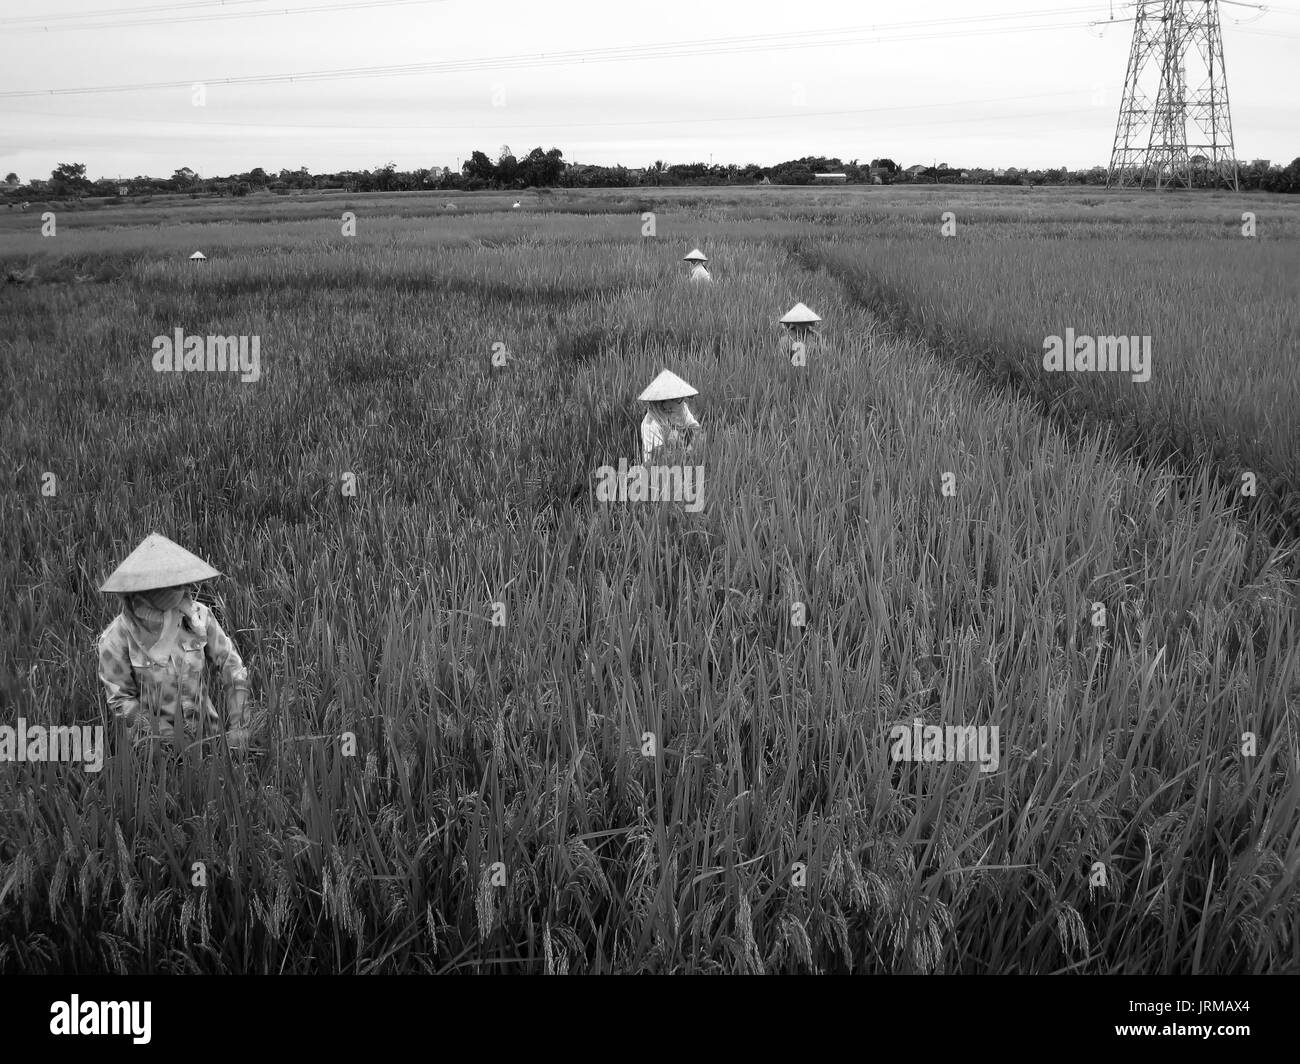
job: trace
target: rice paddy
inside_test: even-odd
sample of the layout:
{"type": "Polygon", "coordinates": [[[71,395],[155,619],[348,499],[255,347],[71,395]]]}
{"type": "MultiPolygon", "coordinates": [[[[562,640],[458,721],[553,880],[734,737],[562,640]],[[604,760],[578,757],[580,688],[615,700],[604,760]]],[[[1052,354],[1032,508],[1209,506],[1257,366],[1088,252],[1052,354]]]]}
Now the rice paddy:
{"type": "Polygon", "coordinates": [[[324,196],[246,203],[170,202],[59,213],[58,237],[41,239],[38,217],[0,218],[0,267],[34,279],[0,286],[0,599],[0,723],[108,724],[93,644],[116,610],[97,583],[148,531],[162,531],[223,571],[204,596],[249,666],[258,733],[251,752],[158,750],[112,731],[102,772],[70,764],[0,763],[0,972],[1294,973],[1300,971],[1300,759],[1296,528],[1300,206],[1261,196],[861,189],[454,196],[324,196]],[[690,405],[706,431],[702,509],[596,501],[594,471],[639,456],[640,390],[665,367],[700,390],[690,405]],[[1152,337],[1152,378],[1042,373],[1043,338],[1065,330],[1152,337]],[[154,372],[151,343],[175,331],[260,338],[260,375],[154,372]],[[999,762],[895,760],[893,728],[997,727],[999,762]],[[803,365],[792,364],[778,318],[800,301],[823,319],[803,365]],[[699,246],[713,283],[692,286],[681,258],[699,246]],[[1244,210],[1259,211],[1260,236],[1240,237],[1244,210]],[[943,210],[956,213],[957,236],[939,235],[943,210]]]}

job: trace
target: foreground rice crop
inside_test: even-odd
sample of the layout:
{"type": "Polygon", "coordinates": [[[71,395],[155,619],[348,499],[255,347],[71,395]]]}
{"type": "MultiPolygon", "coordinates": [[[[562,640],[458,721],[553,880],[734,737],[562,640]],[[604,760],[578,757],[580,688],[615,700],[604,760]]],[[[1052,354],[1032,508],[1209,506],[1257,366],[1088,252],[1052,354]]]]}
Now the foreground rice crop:
{"type": "MultiPolygon", "coordinates": [[[[183,540],[229,575],[212,606],[241,645],[264,729],[259,753],[169,757],[117,742],[100,774],[67,765],[0,765],[0,971],[200,971],[1253,972],[1297,970],[1297,711],[1300,707],[1294,542],[1260,534],[1197,456],[1173,465],[1108,440],[1106,418],[1072,431],[951,364],[941,336],[878,317],[861,299],[859,203],[704,200],[659,203],[659,236],[642,240],[638,213],[465,212],[454,218],[360,211],[357,238],[339,238],[333,205],[321,221],[248,220],[158,241],[88,223],[55,252],[29,241],[10,254],[52,280],[0,295],[4,389],[15,399],[0,416],[0,593],[14,608],[0,640],[3,716],[50,723],[103,721],[90,641],[109,619],[97,571],[153,527],[183,540]],[[665,365],[701,390],[691,406],[707,430],[703,510],[595,503],[592,471],[638,454],[636,393],[665,365]],[[178,326],[189,332],[261,335],[261,380],[152,371],[150,341],[178,326]],[[999,728],[998,764],[894,761],[891,728],[916,722],[999,728]],[[805,368],[784,357],[776,318],[798,300],[825,319],[805,368]],[[691,289],[678,260],[694,244],[706,246],[715,284],[691,289]],[[795,261],[786,240],[831,250],[795,261]],[[72,263],[96,283],[59,283],[72,263]]],[[[1196,334],[1227,315],[1175,286],[1186,359],[1139,417],[1185,415],[1205,434],[1296,397],[1294,374],[1278,373],[1212,411],[1196,334]]],[[[949,323],[967,314],[923,272],[948,270],[965,287],[1013,273],[998,243],[965,246],[948,265],[902,241],[866,264],[949,323]]],[[[1090,293],[1141,257],[1120,247],[1069,260],[1071,290],[1090,293]]],[[[1290,320],[1282,309],[1245,343],[1252,361],[1290,320]]],[[[1286,468],[1285,430],[1261,435],[1260,454],[1286,468]]],[[[1024,333],[1045,313],[1031,297],[1022,319],[989,313],[1024,333]]]]}

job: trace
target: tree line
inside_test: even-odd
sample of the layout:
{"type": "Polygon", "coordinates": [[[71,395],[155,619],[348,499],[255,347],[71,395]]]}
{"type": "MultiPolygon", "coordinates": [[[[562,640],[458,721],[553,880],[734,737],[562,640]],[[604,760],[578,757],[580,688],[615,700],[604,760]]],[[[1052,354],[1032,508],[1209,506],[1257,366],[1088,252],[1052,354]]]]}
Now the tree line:
{"type": "MultiPolygon", "coordinates": [[[[174,193],[228,196],[334,189],[353,192],[522,190],[532,188],[576,188],[752,185],[766,181],[774,185],[807,185],[816,182],[816,174],[843,174],[846,184],[934,183],[1034,185],[1105,185],[1107,168],[1099,166],[1081,170],[953,167],[945,163],[904,168],[886,157],[866,162],[810,155],[771,166],[693,163],[668,164],[658,159],[644,167],[605,166],[565,161],[561,149],[536,147],[520,158],[504,145],[494,159],[477,149],[455,170],[438,166],[401,171],[391,162],[371,170],[313,174],[305,167],[273,173],[260,168],[221,177],[202,177],[187,166],[176,169],[170,177],[88,178],[85,163],[60,163],[47,179],[20,180],[16,173],[9,172],[0,191],[9,202],[31,198],[71,198],[174,193]]],[[[1239,162],[1238,179],[1241,190],[1300,194],[1300,161],[1299,157],[1284,167],[1262,160],[1239,162]]]]}

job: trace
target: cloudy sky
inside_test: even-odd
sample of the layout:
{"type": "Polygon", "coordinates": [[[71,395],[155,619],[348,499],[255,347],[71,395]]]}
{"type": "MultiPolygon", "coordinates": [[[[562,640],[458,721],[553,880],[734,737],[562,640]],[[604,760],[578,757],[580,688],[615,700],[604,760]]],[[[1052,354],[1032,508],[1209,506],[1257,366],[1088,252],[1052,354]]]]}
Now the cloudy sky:
{"type": "MultiPolygon", "coordinates": [[[[184,165],[206,176],[264,168],[325,170],[456,165],[477,148],[495,158],[504,144],[521,156],[535,146],[560,147],[569,161],[645,166],[656,159],[769,164],[807,154],[972,166],[1091,166],[1109,159],[1132,31],[1132,4],[1062,0],[663,0],[649,5],[609,0],[200,0],[0,0],[0,171],[45,177],[60,162],[85,162],[90,176],[167,175],[184,165]]],[[[1300,154],[1300,100],[1292,77],[1300,51],[1300,0],[1283,4],[1222,6],[1222,18],[1237,156],[1286,162],[1300,154]]]]}

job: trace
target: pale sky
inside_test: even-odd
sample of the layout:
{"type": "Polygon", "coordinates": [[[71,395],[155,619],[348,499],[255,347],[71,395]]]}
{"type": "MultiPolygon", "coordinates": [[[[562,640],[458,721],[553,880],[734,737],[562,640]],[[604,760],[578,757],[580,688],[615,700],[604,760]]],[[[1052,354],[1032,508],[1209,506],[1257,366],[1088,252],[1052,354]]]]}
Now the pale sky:
{"type": "MultiPolygon", "coordinates": [[[[1085,167],[1109,161],[1131,38],[1130,4],[1114,3],[1115,24],[1088,27],[1110,17],[1111,3],[1064,0],[665,0],[627,5],[614,0],[490,0],[0,0],[0,172],[45,178],[61,162],[84,162],[90,176],[168,175],[185,165],[208,177],[261,167],[322,170],[456,166],[477,148],[495,159],[504,144],[521,156],[534,147],[560,147],[568,161],[645,167],[656,159],[768,164],[809,154],[957,166],[1085,167]],[[408,74],[235,84],[222,80],[412,65],[437,65],[408,74]]],[[[1287,162],[1300,155],[1300,96],[1293,87],[1300,51],[1300,0],[1285,4],[1222,6],[1225,60],[1238,158],[1287,162]]]]}

